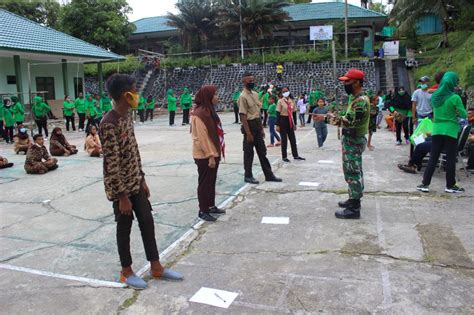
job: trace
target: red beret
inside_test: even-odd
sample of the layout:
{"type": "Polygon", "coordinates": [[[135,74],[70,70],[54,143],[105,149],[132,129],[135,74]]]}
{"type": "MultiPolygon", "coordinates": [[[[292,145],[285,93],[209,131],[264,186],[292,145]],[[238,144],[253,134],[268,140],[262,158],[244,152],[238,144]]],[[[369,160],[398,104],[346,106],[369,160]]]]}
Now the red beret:
{"type": "Polygon", "coordinates": [[[365,74],[363,71],[356,69],[349,69],[346,74],[342,77],[339,78],[340,81],[347,81],[353,79],[359,80],[363,80],[365,76],[365,74]]]}

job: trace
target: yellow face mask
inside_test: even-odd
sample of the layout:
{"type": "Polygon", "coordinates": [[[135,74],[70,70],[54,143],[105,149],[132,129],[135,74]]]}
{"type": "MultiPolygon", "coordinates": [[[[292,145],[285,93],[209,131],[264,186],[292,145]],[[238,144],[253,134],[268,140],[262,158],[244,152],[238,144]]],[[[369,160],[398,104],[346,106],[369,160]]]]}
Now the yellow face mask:
{"type": "Polygon", "coordinates": [[[137,93],[127,92],[126,91],[125,96],[128,100],[128,96],[129,94],[132,98],[132,100],[129,104],[132,109],[137,109],[139,104],[140,95],[137,93]]]}

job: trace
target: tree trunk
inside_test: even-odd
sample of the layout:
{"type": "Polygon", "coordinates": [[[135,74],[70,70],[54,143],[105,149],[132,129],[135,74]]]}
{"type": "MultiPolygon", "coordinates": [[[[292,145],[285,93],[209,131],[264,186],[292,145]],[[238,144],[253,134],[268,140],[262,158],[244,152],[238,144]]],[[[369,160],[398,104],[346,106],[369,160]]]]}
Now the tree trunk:
{"type": "Polygon", "coordinates": [[[444,24],[443,37],[443,46],[444,48],[448,48],[449,47],[448,38],[448,31],[449,31],[448,27],[449,27],[448,23],[445,21],[442,23],[444,24]]]}

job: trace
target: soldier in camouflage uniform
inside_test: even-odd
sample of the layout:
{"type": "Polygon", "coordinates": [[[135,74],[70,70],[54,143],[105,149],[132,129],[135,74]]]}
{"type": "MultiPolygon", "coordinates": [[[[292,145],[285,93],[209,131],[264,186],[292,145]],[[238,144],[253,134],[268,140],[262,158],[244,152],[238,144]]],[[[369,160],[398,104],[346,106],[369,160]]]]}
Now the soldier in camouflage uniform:
{"type": "Polygon", "coordinates": [[[344,176],[348,186],[349,199],[343,202],[339,202],[339,206],[344,210],[338,210],[335,214],[337,218],[346,219],[359,219],[361,206],[360,201],[362,197],[364,188],[362,164],[362,153],[364,152],[367,142],[365,135],[367,134],[370,115],[370,102],[368,97],[363,93],[363,82],[365,75],[362,71],[355,69],[351,69],[342,77],[338,79],[344,82],[344,88],[349,95],[348,106],[344,115],[332,114],[328,114],[327,117],[314,117],[315,120],[325,119],[326,122],[342,127],[342,150],[343,168],[344,176]]]}
{"type": "Polygon", "coordinates": [[[30,145],[27,151],[25,163],[24,167],[26,172],[29,174],[43,174],[58,168],[57,159],[51,158],[44,144],[44,137],[40,134],[38,134],[33,137],[34,143],[30,145]]]}

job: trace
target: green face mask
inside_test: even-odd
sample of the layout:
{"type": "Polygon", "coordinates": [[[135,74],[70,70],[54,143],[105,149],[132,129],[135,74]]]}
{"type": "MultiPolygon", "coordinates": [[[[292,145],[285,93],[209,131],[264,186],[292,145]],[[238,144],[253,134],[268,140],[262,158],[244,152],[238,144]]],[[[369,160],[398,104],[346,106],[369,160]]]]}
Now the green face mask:
{"type": "Polygon", "coordinates": [[[397,93],[401,96],[405,95],[405,91],[400,91],[397,93]]]}

